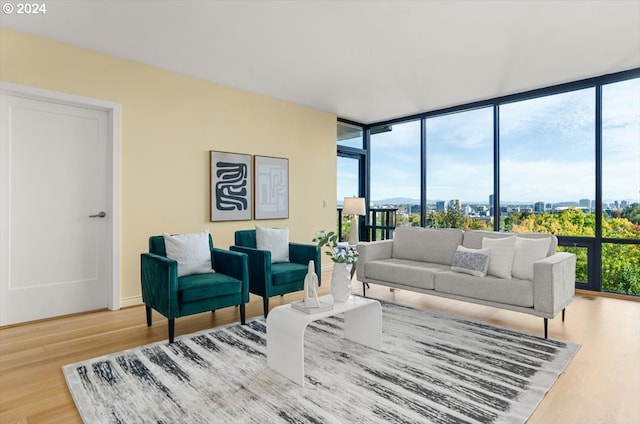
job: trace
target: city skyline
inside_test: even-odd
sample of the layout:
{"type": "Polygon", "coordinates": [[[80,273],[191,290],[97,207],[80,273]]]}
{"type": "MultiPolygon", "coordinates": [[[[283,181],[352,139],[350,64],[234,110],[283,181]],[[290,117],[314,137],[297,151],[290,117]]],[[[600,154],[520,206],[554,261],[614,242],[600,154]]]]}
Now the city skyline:
{"type": "MultiPolygon", "coordinates": [[[[500,205],[507,206],[533,206],[540,203],[554,207],[569,206],[573,206],[594,208],[595,199],[589,199],[585,199],[558,201],[560,202],[549,202],[542,199],[535,201],[502,201],[500,205]],[[584,200],[589,200],[588,207],[582,204],[584,200]]],[[[370,204],[380,205],[397,206],[407,205],[418,206],[420,203],[419,199],[401,198],[377,199],[371,199],[370,204]]],[[[448,203],[452,201],[459,201],[461,206],[467,205],[476,206],[491,206],[489,200],[483,201],[467,201],[459,199],[427,199],[427,205],[435,205],[439,202],[443,202],[448,203]]],[[[602,201],[603,205],[609,206],[618,204],[622,207],[639,202],[627,199],[609,199],[602,201]]],[[[340,207],[344,199],[337,199],[337,205],[340,207]]]]}
{"type": "MultiPolygon", "coordinates": [[[[566,200],[555,202],[551,202],[540,199],[535,201],[501,201],[501,203],[506,204],[520,205],[521,204],[534,204],[540,202],[547,204],[559,205],[566,204],[579,204],[586,199],[566,200]]],[[[419,199],[397,198],[390,198],[388,199],[372,199],[371,203],[381,203],[385,202],[387,203],[420,205],[419,199]],[[404,201],[394,201],[397,199],[401,199],[404,201]]],[[[464,204],[484,204],[489,205],[490,203],[488,200],[484,201],[468,201],[460,199],[427,199],[427,204],[434,204],[442,201],[446,202],[455,201],[459,201],[461,205],[464,204]]],[[[611,204],[625,202],[629,204],[638,203],[628,199],[610,199],[602,201],[603,204],[611,204]]],[[[590,203],[594,203],[596,199],[588,199],[590,203]]]]}

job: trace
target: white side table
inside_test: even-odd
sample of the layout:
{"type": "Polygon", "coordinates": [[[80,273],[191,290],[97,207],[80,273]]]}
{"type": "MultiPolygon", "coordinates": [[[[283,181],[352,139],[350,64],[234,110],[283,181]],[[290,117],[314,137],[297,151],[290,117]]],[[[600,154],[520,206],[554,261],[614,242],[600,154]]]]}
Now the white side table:
{"type": "MultiPolygon", "coordinates": [[[[308,314],[294,309],[289,305],[283,305],[275,308],[270,311],[267,318],[267,365],[274,370],[298,384],[304,387],[304,332],[309,323],[328,317],[344,313],[344,337],[377,350],[381,349],[382,316],[380,303],[375,300],[351,295],[346,302],[334,303],[334,309],[314,314],[308,314]]],[[[328,295],[319,298],[326,302],[333,302],[332,296],[328,295]]]]}

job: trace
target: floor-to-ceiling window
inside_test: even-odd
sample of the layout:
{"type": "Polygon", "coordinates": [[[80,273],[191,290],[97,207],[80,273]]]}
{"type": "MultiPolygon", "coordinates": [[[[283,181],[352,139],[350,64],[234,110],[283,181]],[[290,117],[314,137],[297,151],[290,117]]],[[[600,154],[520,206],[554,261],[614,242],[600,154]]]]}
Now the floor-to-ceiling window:
{"type": "Polygon", "coordinates": [[[364,131],[362,126],[356,123],[344,122],[339,121],[337,125],[337,185],[336,189],[337,195],[336,203],[338,208],[337,231],[341,241],[348,240],[351,230],[351,221],[346,215],[342,214],[343,201],[345,197],[365,197],[364,181],[365,177],[365,165],[366,151],[364,148],[364,131]]]}
{"type": "Polygon", "coordinates": [[[628,71],[450,108],[364,126],[364,149],[369,155],[365,181],[367,199],[373,207],[397,208],[398,225],[421,225],[437,227],[485,228],[502,231],[530,231],[551,233],[558,236],[560,249],[575,253],[578,258],[577,287],[619,293],[640,295],[640,68],[628,71]]]}
{"type": "Polygon", "coordinates": [[[596,97],[594,88],[579,90],[529,99],[500,105],[499,137],[500,197],[500,230],[515,232],[543,232],[559,235],[586,237],[581,246],[575,244],[565,249],[577,255],[576,280],[589,285],[588,255],[595,232],[596,163],[595,122],[596,97]]]}
{"type": "Polygon", "coordinates": [[[602,289],[611,292],[640,294],[640,78],[603,85],[602,90],[602,248],[602,289]]]}
{"type": "Polygon", "coordinates": [[[420,206],[421,192],[421,123],[419,119],[407,122],[371,128],[370,143],[370,202],[372,206],[371,221],[370,223],[376,233],[370,238],[375,239],[385,238],[383,234],[389,216],[385,209],[398,209],[395,213],[395,225],[410,225],[419,226],[421,222],[421,210],[420,206]]]}
{"type": "Polygon", "coordinates": [[[489,199],[493,192],[493,108],[486,107],[478,109],[426,118],[426,197],[427,201],[426,226],[431,227],[484,229],[493,230],[492,216],[489,204],[489,199]]]}
{"type": "Polygon", "coordinates": [[[500,174],[500,206],[502,213],[499,230],[510,231],[544,231],[559,235],[595,236],[595,221],[593,217],[595,192],[595,90],[591,88],[500,105],[500,154],[499,158],[500,174]]]}

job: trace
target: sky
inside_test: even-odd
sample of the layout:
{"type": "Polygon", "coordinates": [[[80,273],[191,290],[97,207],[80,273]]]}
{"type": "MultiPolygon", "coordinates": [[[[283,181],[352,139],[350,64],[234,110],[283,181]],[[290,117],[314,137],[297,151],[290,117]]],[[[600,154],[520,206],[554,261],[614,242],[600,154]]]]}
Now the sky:
{"type": "MultiPolygon", "coordinates": [[[[503,202],[542,202],[549,203],[595,199],[595,88],[581,90],[507,104],[500,105],[500,154],[501,198],[503,202]]],[[[458,199],[465,203],[487,203],[493,190],[493,134],[492,107],[427,119],[427,197],[430,201],[458,199]]],[[[618,200],[640,202],[640,78],[603,86],[603,199],[607,202],[618,200]]],[[[420,199],[420,121],[392,125],[392,131],[371,135],[371,197],[372,201],[401,197],[420,199]]],[[[357,171],[354,160],[338,159],[338,200],[357,193],[357,171]]]]}

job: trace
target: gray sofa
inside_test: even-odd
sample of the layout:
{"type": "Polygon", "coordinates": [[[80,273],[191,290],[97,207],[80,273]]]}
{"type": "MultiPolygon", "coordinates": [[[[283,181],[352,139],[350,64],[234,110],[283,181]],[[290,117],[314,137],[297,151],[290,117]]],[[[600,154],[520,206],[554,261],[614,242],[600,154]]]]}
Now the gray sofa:
{"type": "Polygon", "coordinates": [[[547,339],[548,318],[554,318],[561,310],[563,322],[565,307],[572,301],[575,291],[575,255],[564,252],[556,252],[558,241],[554,235],[536,233],[516,234],[473,230],[467,231],[456,229],[430,229],[411,227],[397,227],[393,239],[373,242],[362,242],[357,245],[359,256],[356,267],[358,280],[363,283],[363,294],[367,283],[387,286],[536,315],[544,318],[544,335],[547,339]],[[502,270],[499,277],[491,273],[492,258],[495,265],[508,264],[509,258],[486,256],[488,252],[497,254],[498,250],[492,250],[493,239],[508,238],[497,243],[504,244],[517,243],[518,249],[514,250],[512,261],[518,263],[518,274],[513,267],[514,276],[502,270]],[[487,257],[489,272],[486,276],[469,275],[478,271],[459,269],[461,256],[473,251],[468,249],[478,249],[478,255],[483,254],[487,257]],[[542,245],[542,258],[538,259],[523,247],[532,244],[542,245]],[[539,239],[548,239],[548,245],[539,239]]]}

